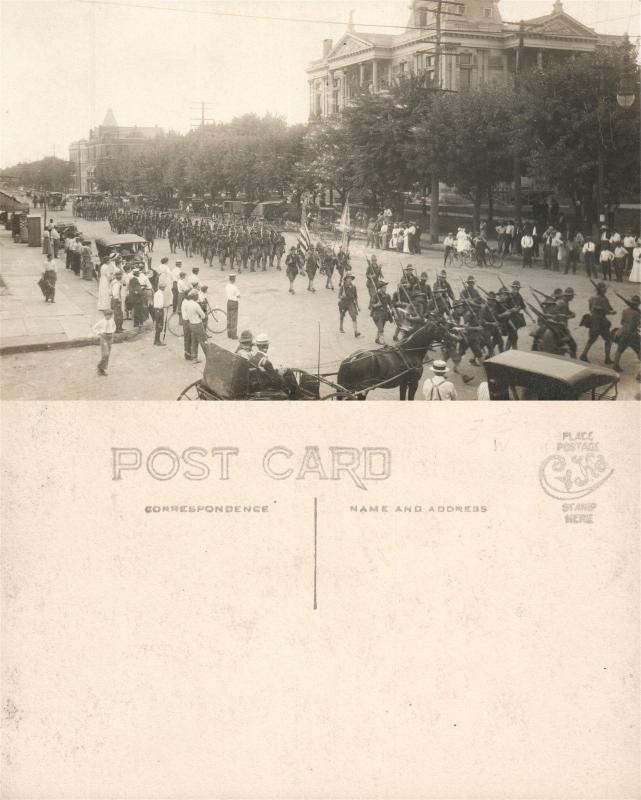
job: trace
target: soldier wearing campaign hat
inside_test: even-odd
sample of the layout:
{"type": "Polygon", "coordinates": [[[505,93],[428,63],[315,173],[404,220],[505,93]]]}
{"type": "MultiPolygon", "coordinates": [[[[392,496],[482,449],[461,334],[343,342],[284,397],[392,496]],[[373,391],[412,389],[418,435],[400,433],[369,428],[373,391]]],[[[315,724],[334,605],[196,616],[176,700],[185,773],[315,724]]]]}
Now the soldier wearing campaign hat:
{"type": "MultiPolygon", "coordinates": [[[[618,371],[622,371],[620,360],[626,349],[631,348],[640,359],[640,345],[641,337],[640,332],[641,314],[640,309],[641,303],[641,299],[637,294],[626,300],[627,307],[623,310],[621,318],[621,326],[616,337],[617,343],[617,348],[614,361],[614,368],[618,371]]],[[[641,377],[638,374],[637,381],[641,377]]]]}
{"type": "Polygon", "coordinates": [[[447,272],[443,269],[437,276],[435,283],[433,285],[433,293],[437,311],[440,313],[447,313],[451,310],[453,301],[456,299],[452,287],[447,279],[447,272]]]}
{"type": "Polygon", "coordinates": [[[383,280],[378,280],[378,286],[375,292],[370,295],[370,301],[369,305],[370,315],[376,326],[377,332],[375,343],[381,345],[385,345],[384,336],[384,330],[386,322],[393,322],[394,318],[392,311],[392,300],[387,291],[388,282],[383,280]]]}
{"type": "Polygon", "coordinates": [[[603,338],[605,351],[605,364],[613,364],[610,357],[612,345],[611,332],[611,324],[608,317],[616,313],[612,307],[606,295],[607,288],[605,283],[600,282],[595,285],[596,293],[589,299],[589,314],[585,315],[580,324],[589,328],[589,335],[588,340],[580,357],[582,361],[588,362],[588,354],[590,349],[599,337],[603,338]]]}
{"type": "Polygon", "coordinates": [[[357,338],[361,335],[358,329],[357,320],[359,309],[357,291],[354,285],[354,275],[349,271],[344,277],[339,289],[338,302],[340,324],[339,329],[342,334],[345,331],[343,326],[345,315],[349,314],[353,324],[355,337],[357,338]]]}

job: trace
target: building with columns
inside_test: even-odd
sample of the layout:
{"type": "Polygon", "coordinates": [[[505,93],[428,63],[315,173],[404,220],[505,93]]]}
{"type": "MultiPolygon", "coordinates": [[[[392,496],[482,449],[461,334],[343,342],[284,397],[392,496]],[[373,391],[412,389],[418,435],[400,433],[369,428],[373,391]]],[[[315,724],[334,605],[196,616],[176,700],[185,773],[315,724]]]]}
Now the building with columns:
{"type": "Polygon", "coordinates": [[[108,109],[103,124],[90,131],[88,139],[82,139],[71,143],[69,149],[69,159],[74,169],[74,192],[80,194],[96,192],[95,170],[98,165],[108,160],[117,158],[124,150],[138,147],[162,134],[162,130],[157,126],[153,127],[119,126],[112,110],[108,109]]]}
{"type": "Polygon", "coordinates": [[[459,91],[485,84],[509,85],[516,71],[537,67],[541,69],[578,53],[591,52],[604,45],[619,45],[623,37],[599,34],[565,12],[561,0],[555,0],[550,13],[520,22],[507,22],[502,19],[498,0],[467,0],[463,2],[441,1],[441,45],[437,54],[437,0],[413,0],[406,29],[398,34],[365,33],[355,30],[352,14],[345,34],[336,44],[327,39],[323,41],[322,58],[311,62],[307,69],[309,89],[309,112],[311,118],[328,116],[341,111],[362,90],[377,92],[387,89],[393,81],[405,75],[423,73],[433,78],[438,56],[440,89],[459,91]]]}

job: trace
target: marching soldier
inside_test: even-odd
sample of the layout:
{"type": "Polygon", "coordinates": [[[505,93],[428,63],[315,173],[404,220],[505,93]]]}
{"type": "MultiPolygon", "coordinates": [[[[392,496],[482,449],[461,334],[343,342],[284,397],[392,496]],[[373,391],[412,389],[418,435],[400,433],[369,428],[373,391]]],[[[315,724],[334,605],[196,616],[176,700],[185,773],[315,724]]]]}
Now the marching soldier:
{"type": "Polygon", "coordinates": [[[299,255],[295,246],[292,246],[289,253],[286,258],[286,274],[289,281],[289,293],[294,294],[294,282],[300,271],[299,255]]]}
{"type": "Polygon", "coordinates": [[[501,325],[501,332],[506,338],[506,349],[518,349],[518,328],[525,326],[525,322],[522,312],[513,305],[509,290],[505,287],[500,287],[498,294],[499,312],[497,316],[501,325]]]}
{"type": "Polygon", "coordinates": [[[340,325],[339,329],[342,334],[344,331],[343,323],[346,314],[349,314],[353,324],[355,337],[357,338],[361,336],[357,326],[357,318],[359,310],[357,291],[353,284],[354,276],[349,272],[345,276],[339,291],[338,302],[340,321],[340,325]]]}
{"type": "MultiPolygon", "coordinates": [[[[384,329],[386,322],[394,322],[394,316],[392,310],[392,300],[386,289],[388,282],[379,279],[375,292],[370,297],[369,310],[377,330],[377,335],[375,339],[375,343],[381,345],[385,345],[384,336],[384,329]]],[[[370,285],[372,285],[372,279],[370,279],[370,285]]]]}
{"type": "Polygon", "coordinates": [[[612,343],[610,331],[611,324],[607,317],[616,313],[606,296],[607,287],[605,283],[600,282],[595,284],[596,294],[589,301],[589,314],[584,315],[580,325],[589,328],[589,338],[579,359],[588,363],[588,354],[590,349],[599,337],[603,338],[605,350],[605,364],[612,364],[610,357],[612,343]]]}
{"type": "Polygon", "coordinates": [[[305,255],[305,269],[308,279],[308,284],[307,291],[315,293],[315,289],[313,285],[316,274],[319,266],[316,252],[312,246],[305,255]]]}
{"type": "Polygon", "coordinates": [[[433,293],[437,312],[443,314],[448,314],[451,310],[453,302],[455,298],[453,290],[447,278],[447,272],[443,269],[438,275],[433,287],[433,293]]]}
{"type": "MultiPolygon", "coordinates": [[[[640,310],[641,300],[638,295],[634,295],[628,300],[626,300],[628,307],[622,311],[621,324],[617,337],[617,348],[614,361],[614,368],[618,371],[622,371],[620,360],[625,350],[629,347],[636,353],[638,360],[640,357],[640,342],[641,338],[639,327],[641,320],[641,315],[640,310]]],[[[639,374],[636,379],[639,380],[639,374]]]]}
{"type": "Polygon", "coordinates": [[[503,352],[504,348],[504,344],[502,339],[498,317],[499,310],[496,293],[493,291],[488,292],[487,300],[481,312],[481,321],[485,324],[486,330],[489,335],[489,356],[491,357],[494,353],[494,347],[498,348],[499,352],[503,352]]]}
{"type": "Polygon", "coordinates": [[[483,307],[484,301],[480,293],[476,288],[476,284],[474,276],[470,275],[464,283],[463,289],[461,290],[460,297],[479,309],[483,307]]]}
{"type": "Polygon", "coordinates": [[[557,301],[553,313],[556,320],[563,329],[568,351],[572,358],[576,360],[577,354],[577,343],[570,333],[568,325],[570,319],[576,318],[576,314],[570,309],[569,304],[574,298],[574,290],[568,287],[557,301]]]}

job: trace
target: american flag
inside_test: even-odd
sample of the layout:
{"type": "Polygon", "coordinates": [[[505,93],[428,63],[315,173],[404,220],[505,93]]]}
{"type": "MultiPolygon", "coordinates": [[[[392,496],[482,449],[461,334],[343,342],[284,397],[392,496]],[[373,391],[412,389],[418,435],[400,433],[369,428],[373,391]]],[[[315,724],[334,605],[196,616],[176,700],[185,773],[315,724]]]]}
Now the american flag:
{"type": "Polygon", "coordinates": [[[349,235],[351,224],[349,202],[349,193],[346,198],[346,199],[338,229],[341,231],[342,235],[341,243],[345,251],[347,251],[349,246],[349,235]]]}
{"type": "Polygon", "coordinates": [[[304,253],[308,251],[312,245],[310,233],[307,224],[308,200],[304,199],[302,204],[301,221],[298,238],[298,244],[304,253]]]}

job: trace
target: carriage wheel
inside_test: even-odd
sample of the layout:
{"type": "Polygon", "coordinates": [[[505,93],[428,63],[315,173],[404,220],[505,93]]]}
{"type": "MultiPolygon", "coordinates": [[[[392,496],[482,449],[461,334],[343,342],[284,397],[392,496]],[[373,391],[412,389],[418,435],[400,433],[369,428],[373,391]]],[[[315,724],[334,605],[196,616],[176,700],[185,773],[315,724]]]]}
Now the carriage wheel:
{"type": "Polygon", "coordinates": [[[201,394],[199,390],[201,381],[200,379],[191,384],[185,388],[177,398],[178,401],[197,401],[201,399],[201,394]]]}
{"type": "Polygon", "coordinates": [[[173,312],[169,318],[167,325],[170,332],[175,336],[183,336],[183,332],[182,319],[178,312],[173,312]]]}
{"type": "Polygon", "coordinates": [[[210,308],[207,324],[207,328],[214,333],[223,333],[227,328],[227,315],[225,311],[219,308],[210,308]]]}

